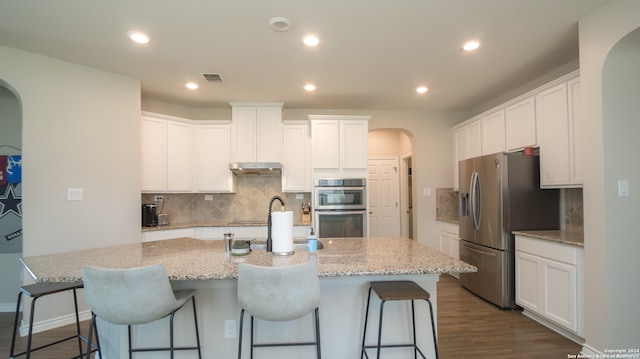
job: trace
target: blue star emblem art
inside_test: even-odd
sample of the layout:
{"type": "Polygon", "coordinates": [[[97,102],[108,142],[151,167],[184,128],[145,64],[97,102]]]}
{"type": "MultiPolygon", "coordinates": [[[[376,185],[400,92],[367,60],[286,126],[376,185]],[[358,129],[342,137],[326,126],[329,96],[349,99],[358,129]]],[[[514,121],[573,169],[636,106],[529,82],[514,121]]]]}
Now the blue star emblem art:
{"type": "Polygon", "coordinates": [[[17,196],[13,185],[9,184],[5,188],[4,194],[0,195],[0,218],[1,218],[10,213],[13,213],[21,218],[22,213],[21,210],[22,205],[21,196],[17,196]]]}

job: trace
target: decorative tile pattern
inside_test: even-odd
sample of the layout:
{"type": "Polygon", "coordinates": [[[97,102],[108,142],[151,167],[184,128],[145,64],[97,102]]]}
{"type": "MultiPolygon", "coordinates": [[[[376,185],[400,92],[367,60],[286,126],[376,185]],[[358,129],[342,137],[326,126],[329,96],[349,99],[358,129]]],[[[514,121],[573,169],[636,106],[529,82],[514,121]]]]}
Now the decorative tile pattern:
{"type": "MultiPolygon", "coordinates": [[[[171,224],[191,223],[201,223],[217,221],[228,222],[254,220],[260,222],[266,222],[270,199],[277,194],[285,201],[285,210],[294,212],[294,223],[299,223],[301,219],[301,211],[302,203],[311,203],[311,192],[303,192],[303,199],[296,199],[296,193],[283,193],[281,189],[281,177],[271,176],[242,176],[237,178],[236,187],[236,193],[224,194],[210,194],[213,199],[209,201],[205,200],[205,193],[187,193],[183,194],[163,193],[157,193],[164,197],[164,201],[158,204],[158,213],[167,213],[171,224]]],[[[142,203],[153,203],[154,194],[144,193],[141,197],[142,203]]],[[[280,206],[277,201],[273,206],[273,210],[280,210],[280,206]]]]}
{"type": "MultiPolygon", "coordinates": [[[[582,233],[584,228],[583,209],[583,190],[579,188],[560,189],[560,201],[561,229],[572,232],[577,232],[582,233]]],[[[436,188],[436,220],[448,222],[457,222],[459,205],[458,198],[458,192],[450,188],[436,188]]]]}

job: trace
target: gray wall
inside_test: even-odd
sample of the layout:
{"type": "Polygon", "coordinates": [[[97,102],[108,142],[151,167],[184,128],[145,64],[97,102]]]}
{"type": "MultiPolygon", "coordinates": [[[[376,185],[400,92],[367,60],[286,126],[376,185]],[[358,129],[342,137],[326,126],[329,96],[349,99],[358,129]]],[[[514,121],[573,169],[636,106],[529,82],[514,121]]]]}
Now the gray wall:
{"type": "Polygon", "coordinates": [[[636,135],[640,132],[638,95],[640,91],[639,47],[640,2],[633,0],[612,1],[580,20],[580,55],[582,110],[585,133],[584,158],[590,159],[584,174],[585,277],[585,325],[586,337],[585,350],[602,353],[606,349],[638,348],[640,328],[640,311],[637,305],[640,301],[640,288],[638,284],[640,245],[638,238],[637,216],[640,211],[638,199],[640,176],[637,155],[640,149],[636,135]],[[621,179],[630,180],[630,198],[617,198],[617,182],[621,179]]]}
{"type": "MultiPolygon", "coordinates": [[[[23,225],[24,255],[29,256],[140,241],[140,84],[138,80],[34,54],[0,46],[0,85],[11,90],[18,99],[22,110],[23,200],[23,225]],[[84,201],[67,201],[67,190],[70,186],[84,188],[84,201]]],[[[70,312],[70,301],[63,298],[60,304],[48,305],[41,303],[43,309],[37,319],[56,317],[70,312]]]]}

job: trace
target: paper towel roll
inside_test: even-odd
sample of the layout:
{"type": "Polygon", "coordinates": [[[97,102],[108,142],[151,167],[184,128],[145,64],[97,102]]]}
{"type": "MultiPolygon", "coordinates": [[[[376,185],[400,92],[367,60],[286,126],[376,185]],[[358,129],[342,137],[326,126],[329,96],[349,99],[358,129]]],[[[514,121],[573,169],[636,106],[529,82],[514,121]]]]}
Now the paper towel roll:
{"type": "Polygon", "coordinates": [[[272,212],[272,251],[277,254],[283,254],[293,252],[293,211],[287,211],[285,212],[272,212]]]}

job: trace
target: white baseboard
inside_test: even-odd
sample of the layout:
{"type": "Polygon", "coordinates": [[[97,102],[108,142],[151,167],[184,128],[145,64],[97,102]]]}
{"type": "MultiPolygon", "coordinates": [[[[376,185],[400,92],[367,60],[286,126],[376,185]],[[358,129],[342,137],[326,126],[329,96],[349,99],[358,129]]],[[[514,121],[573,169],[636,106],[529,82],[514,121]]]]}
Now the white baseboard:
{"type": "Polygon", "coordinates": [[[0,303],[0,312],[15,312],[16,308],[16,303],[14,302],[10,303],[0,303]]]}
{"type": "Polygon", "coordinates": [[[583,347],[580,354],[581,354],[586,358],[603,358],[605,357],[603,352],[601,352],[585,343],[584,345],[583,343],[583,347]]]}
{"type": "Polygon", "coordinates": [[[555,324],[540,316],[536,313],[529,310],[525,308],[522,314],[539,323],[561,335],[571,340],[580,345],[584,345],[585,339],[567,329],[555,324]]]}
{"type": "MultiPolygon", "coordinates": [[[[76,320],[75,313],[71,313],[66,315],[36,322],[34,322],[33,329],[33,334],[37,333],[42,332],[60,327],[71,324],[74,324],[76,320]]],[[[20,329],[20,336],[26,336],[28,333],[28,319],[23,319],[19,329],[20,329]]],[[[79,311],[79,317],[81,321],[88,320],[91,318],[91,310],[79,311]]]]}

